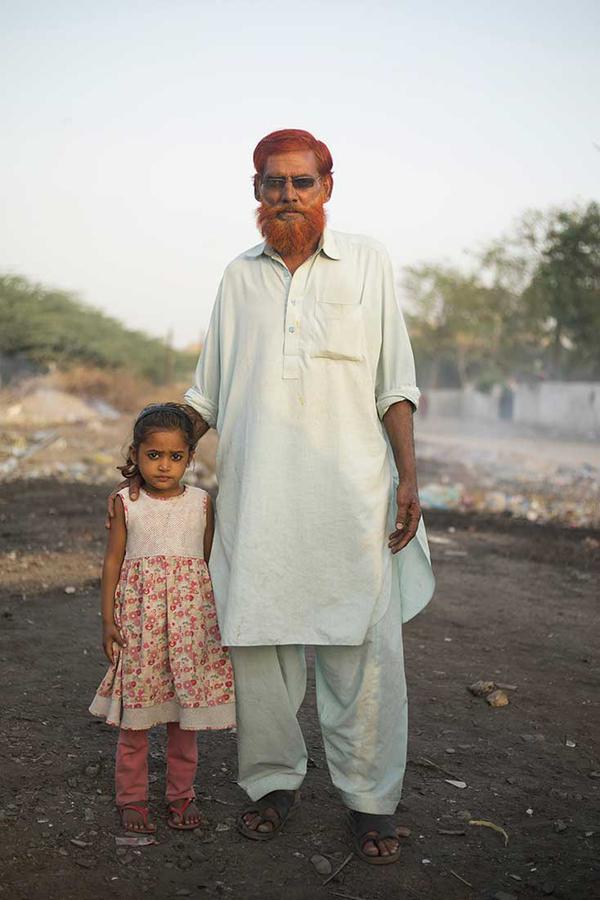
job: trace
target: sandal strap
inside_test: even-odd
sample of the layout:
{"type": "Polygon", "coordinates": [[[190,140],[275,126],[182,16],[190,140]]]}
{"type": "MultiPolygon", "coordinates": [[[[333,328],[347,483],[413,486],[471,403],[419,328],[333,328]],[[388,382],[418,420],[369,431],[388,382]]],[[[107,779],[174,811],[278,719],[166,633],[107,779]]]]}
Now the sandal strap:
{"type": "Polygon", "coordinates": [[[398,840],[395,820],[392,815],[363,813],[355,810],[349,810],[349,817],[352,830],[361,846],[369,840],[377,841],[388,839],[398,840]]]}
{"type": "Polygon", "coordinates": [[[177,814],[183,818],[183,816],[190,805],[194,801],[195,797],[189,797],[181,799],[185,800],[181,806],[175,806],[175,802],[176,803],[180,801],[173,801],[169,803],[168,808],[169,812],[177,814]]]}
{"type": "Polygon", "coordinates": [[[119,807],[120,813],[122,817],[123,812],[127,810],[131,810],[137,812],[142,818],[143,823],[146,827],[148,823],[149,809],[147,805],[141,805],[133,803],[127,803],[119,807]]]}
{"type": "Polygon", "coordinates": [[[267,794],[261,798],[251,807],[244,811],[244,815],[247,813],[256,813],[267,821],[273,822],[273,819],[265,816],[265,812],[270,808],[274,808],[281,822],[286,818],[294,804],[296,799],[296,791],[286,790],[276,790],[267,794]]]}

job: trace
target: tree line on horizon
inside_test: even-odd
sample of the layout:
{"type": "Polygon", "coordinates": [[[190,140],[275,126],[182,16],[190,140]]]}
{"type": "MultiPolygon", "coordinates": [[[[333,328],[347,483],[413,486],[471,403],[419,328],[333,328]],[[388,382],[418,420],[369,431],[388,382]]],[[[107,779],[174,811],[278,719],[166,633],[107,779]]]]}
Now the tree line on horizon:
{"type": "Polygon", "coordinates": [[[189,380],[197,358],[197,353],[175,350],[165,341],[150,336],[141,331],[129,329],[116,319],[82,302],[77,296],[65,291],[49,289],[16,275],[0,275],[0,353],[6,357],[21,357],[42,370],[54,367],[62,370],[81,365],[105,369],[125,370],[158,385],[183,378],[189,380]]]}
{"type": "Polygon", "coordinates": [[[470,254],[468,269],[434,262],[405,268],[401,282],[415,354],[420,384],[428,388],[474,386],[483,390],[514,380],[600,380],[600,206],[597,202],[525,213],[509,235],[492,243],[477,254],[470,254]]]}

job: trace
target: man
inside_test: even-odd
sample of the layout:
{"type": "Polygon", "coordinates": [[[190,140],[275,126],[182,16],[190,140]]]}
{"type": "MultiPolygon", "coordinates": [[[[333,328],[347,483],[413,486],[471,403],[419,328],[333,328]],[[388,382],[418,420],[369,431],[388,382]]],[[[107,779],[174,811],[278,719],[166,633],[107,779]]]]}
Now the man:
{"type": "Polygon", "coordinates": [[[419,398],[411,349],[395,295],[392,267],[383,248],[369,238],[333,232],[326,228],[324,205],[333,193],[332,158],[326,146],[304,130],[283,130],[265,136],[254,151],[257,223],[266,241],[237,257],[224,272],[193,386],[184,397],[202,435],[211,426],[219,432],[217,463],[219,490],[211,569],[223,642],[231,648],[238,703],[239,782],[252,800],[239,819],[238,828],[248,839],[271,840],[299,802],[299,789],[306,772],[307,752],[296,716],[307,686],[304,645],[315,645],[317,705],[331,777],[349,811],[348,822],[356,851],[367,863],[382,864],[397,861],[400,846],[393,816],[400,796],[406,758],[406,704],[401,625],[429,601],[433,588],[426,537],[420,518],[411,419],[419,398]]]}

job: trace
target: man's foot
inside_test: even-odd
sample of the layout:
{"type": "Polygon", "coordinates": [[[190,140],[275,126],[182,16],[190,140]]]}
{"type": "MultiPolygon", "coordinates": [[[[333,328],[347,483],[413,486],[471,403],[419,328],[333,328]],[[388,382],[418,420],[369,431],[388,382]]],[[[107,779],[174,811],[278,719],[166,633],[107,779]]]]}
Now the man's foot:
{"type": "Polygon", "coordinates": [[[172,828],[178,830],[192,830],[199,827],[204,823],[199,809],[193,798],[185,798],[179,800],[173,801],[168,804],[168,813],[167,824],[172,828]]]}
{"type": "Polygon", "coordinates": [[[269,793],[245,810],[238,819],[238,831],[251,840],[270,840],[280,830],[293,811],[300,805],[300,792],[289,790],[277,790],[269,793]]]}
{"type": "Polygon", "coordinates": [[[143,804],[128,804],[119,808],[119,812],[123,828],[127,831],[136,833],[149,834],[155,833],[156,829],[156,825],[149,820],[149,811],[147,806],[143,804]]]}
{"type": "Polygon", "coordinates": [[[369,864],[376,865],[390,864],[396,862],[400,855],[400,844],[399,833],[392,816],[363,813],[349,809],[348,820],[350,833],[357,855],[369,864]]]}

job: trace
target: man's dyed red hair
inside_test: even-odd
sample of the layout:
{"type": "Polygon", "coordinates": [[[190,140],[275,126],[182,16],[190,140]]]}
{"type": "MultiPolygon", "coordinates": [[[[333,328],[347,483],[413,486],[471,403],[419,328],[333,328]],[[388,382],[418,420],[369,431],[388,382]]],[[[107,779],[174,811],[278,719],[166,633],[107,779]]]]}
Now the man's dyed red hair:
{"type": "Polygon", "coordinates": [[[312,151],[316,157],[318,171],[321,176],[331,175],[333,166],[332,156],[326,144],[316,139],[313,135],[306,131],[297,129],[284,129],[270,133],[259,142],[254,151],[253,160],[256,171],[259,175],[263,174],[267,160],[270,155],[294,151],[312,151]]]}

